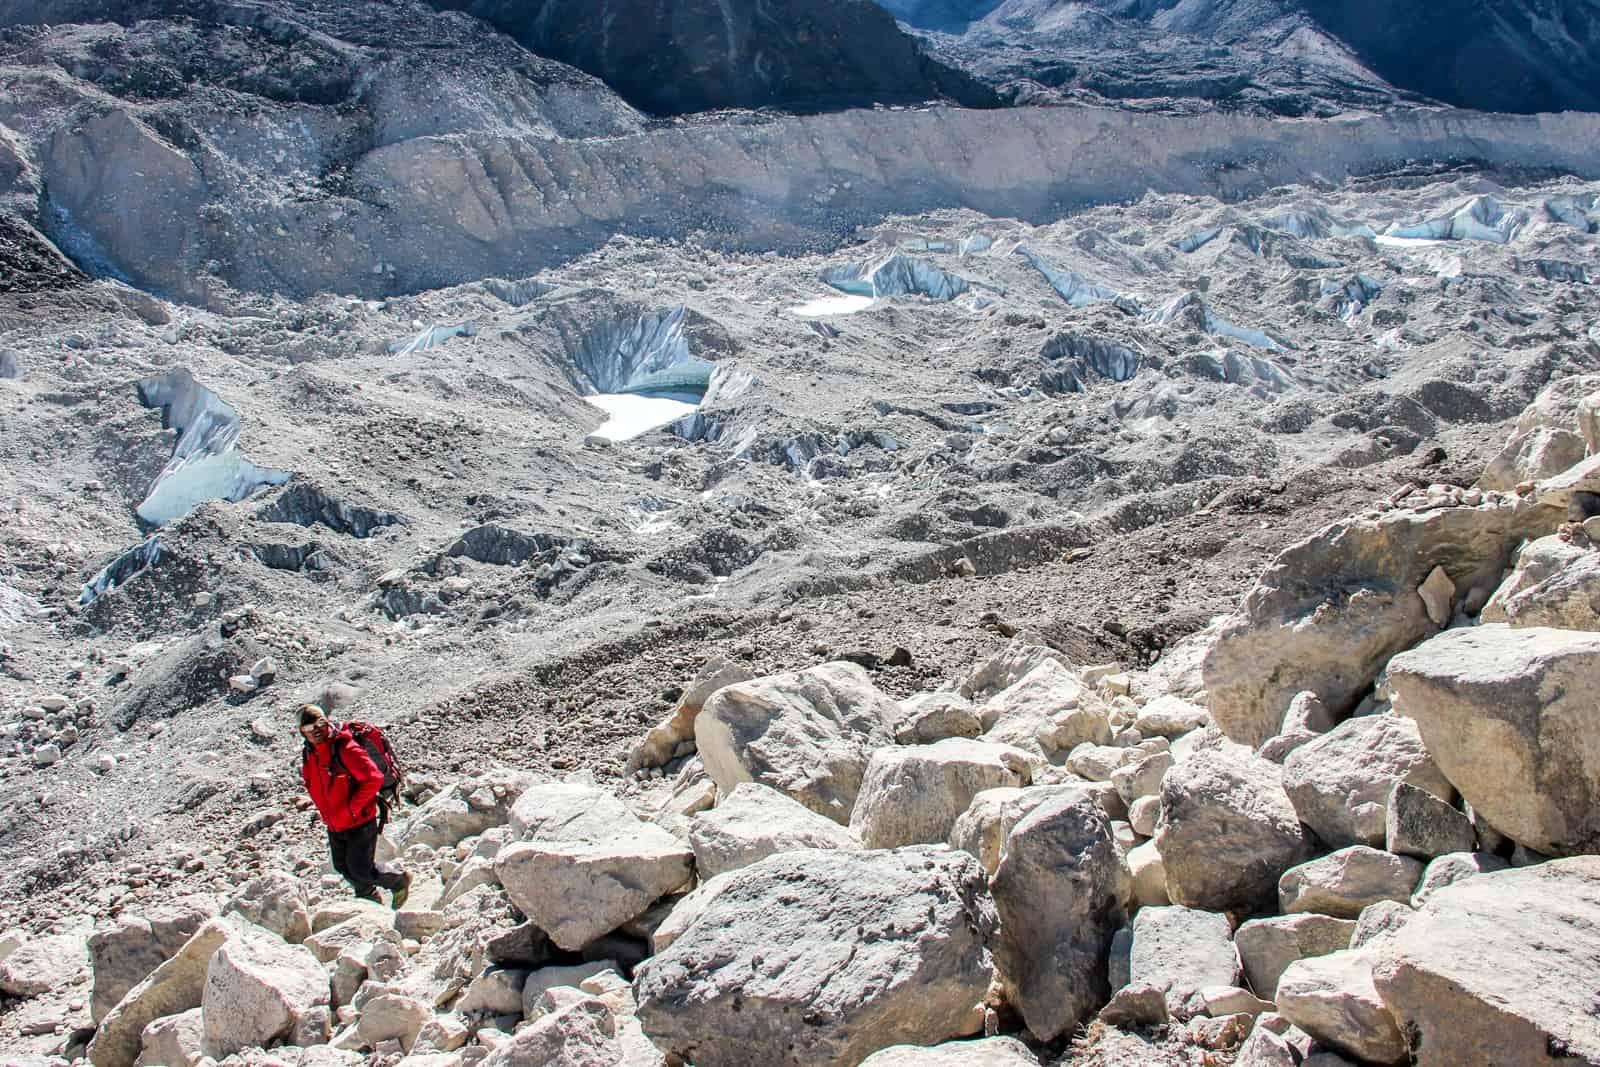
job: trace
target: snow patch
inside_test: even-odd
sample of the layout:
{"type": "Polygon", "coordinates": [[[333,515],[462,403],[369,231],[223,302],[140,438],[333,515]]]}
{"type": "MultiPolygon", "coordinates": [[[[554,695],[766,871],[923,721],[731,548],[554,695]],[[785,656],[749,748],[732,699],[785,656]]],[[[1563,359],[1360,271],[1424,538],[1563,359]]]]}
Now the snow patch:
{"type": "Polygon", "coordinates": [[[606,413],[609,419],[600,427],[590,433],[589,437],[614,442],[627,441],[668,425],[695,412],[697,404],[670,398],[633,394],[595,394],[582,398],[588,403],[606,413]]]}
{"type": "Polygon", "coordinates": [[[845,295],[819,298],[788,308],[789,313],[804,318],[836,316],[854,314],[874,306],[875,300],[872,296],[856,295],[845,295]]]}

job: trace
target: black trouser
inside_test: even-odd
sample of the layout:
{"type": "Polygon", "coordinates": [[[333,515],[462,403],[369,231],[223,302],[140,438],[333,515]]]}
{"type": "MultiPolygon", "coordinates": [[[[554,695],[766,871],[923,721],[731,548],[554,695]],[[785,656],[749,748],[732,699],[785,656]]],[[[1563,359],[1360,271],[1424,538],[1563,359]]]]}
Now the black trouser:
{"type": "Polygon", "coordinates": [[[358,897],[371,897],[375,887],[380,886],[392,891],[401,887],[405,880],[404,871],[388,869],[375,863],[375,850],[380,829],[379,820],[375,819],[346,831],[329,830],[328,835],[332,863],[336,871],[347,880],[358,897]]]}

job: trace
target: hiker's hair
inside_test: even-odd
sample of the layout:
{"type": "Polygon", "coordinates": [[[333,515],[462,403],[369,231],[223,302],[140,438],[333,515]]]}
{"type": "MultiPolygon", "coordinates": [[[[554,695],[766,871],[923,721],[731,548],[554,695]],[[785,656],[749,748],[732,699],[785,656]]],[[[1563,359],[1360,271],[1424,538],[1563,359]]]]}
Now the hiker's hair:
{"type": "Polygon", "coordinates": [[[303,727],[325,717],[322,707],[315,704],[306,704],[301,706],[299,713],[299,725],[303,727]]]}

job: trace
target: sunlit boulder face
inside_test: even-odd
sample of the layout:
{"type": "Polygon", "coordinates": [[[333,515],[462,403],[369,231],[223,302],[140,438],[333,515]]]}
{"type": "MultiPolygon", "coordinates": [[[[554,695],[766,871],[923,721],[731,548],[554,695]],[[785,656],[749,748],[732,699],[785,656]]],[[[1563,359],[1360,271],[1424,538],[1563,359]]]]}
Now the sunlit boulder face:
{"type": "Polygon", "coordinates": [[[178,436],[175,452],[136,511],[141,521],[158,528],[186,515],[201,503],[214,500],[241,501],[264,487],[286,484],[292,473],[256,466],[236,447],[242,423],[237,411],[195,380],[189,370],[181,368],[164,375],[145,379],[136,384],[137,397],[145,407],[162,409],[163,429],[176,429],[178,436]]]}

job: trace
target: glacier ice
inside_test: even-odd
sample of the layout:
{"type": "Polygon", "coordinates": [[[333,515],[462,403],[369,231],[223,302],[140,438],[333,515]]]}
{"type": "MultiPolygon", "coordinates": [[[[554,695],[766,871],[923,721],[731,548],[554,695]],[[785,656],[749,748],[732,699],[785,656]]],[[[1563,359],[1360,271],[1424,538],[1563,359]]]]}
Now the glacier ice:
{"type": "Polygon", "coordinates": [[[391,355],[408,354],[430,350],[455,337],[475,337],[478,331],[475,323],[467,322],[449,326],[431,326],[412,337],[395,341],[388,345],[387,350],[391,355]]]}
{"type": "Polygon", "coordinates": [[[1377,235],[1369,225],[1347,223],[1337,218],[1321,206],[1288,208],[1261,218],[1260,225],[1267,229],[1282,232],[1301,239],[1314,239],[1355,236],[1371,238],[1377,235]]]}
{"type": "Polygon", "coordinates": [[[1222,227],[1216,227],[1203,230],[1179,239],[1172,243],[1181,253],[1188,254],[1193,253],[1213,241],[1222,234],[1222,227]]]}
{"type": "Polygon", "coordinates": [[[1278,362],[1223,349],[1208,353],[1197,353],[1186,358],[1183,364],[1191,373],[1229,384],[1251,388],[1258,393],[1265,394],[1286,391],[1297,384],[1291,372],[1278,362]]]}
{"type": "Polygon", "coordinates": [[[159,536],[152,536],[140,544],[117,555],[82,586],[78,602],[80,606],[88,604],[103,595],[121,586],[140,573],[159,564],[162,557],[163,549],[159,536]]]}
{"type": "Polygon", "coordinates": [[[1563,223],[1583,233],[1595,233],[1600,227],[1594,216],[1600,213],[1600,196],[1575,197],[1564,196],[1550,198],[1544,202],[1544,209],[1552,220],[1563,223]]]}
{"type": "Polygon", "coordinates": [[[1365,274],[1359,273],[1345,281],[1326,279],[1321,282],[1322,306],[1348,322],[1353,320],[1373,301],[1383,293],[1383,285],[1365,274]]]}
{"type": "Polygon", "coordinates": [[[407,523],[406,518],[393,513],[351,504],[331,496],[314,485],[304,482],[296,482],[279,494],[275,499],[258,510],[255,516],[262,521],[288,523],[309,527],[319,523],[336,532],[359,538],[366,538],[385,526],[407,523]]]}
{"type": "MultiPolygon", "coordinates": [[[[710,364],[692,357],[685,327],[686,308],[680,305],[663,311],[607,320],[591,329],[578,345],[572,358],[596,394],[626,393],[652,376],[672,368],[689,369],[681,365],[695,365],[709,375],[710,364]]],[[[704,384],[691,392],[704,393],[704,384]]]]}
{"type": "Polygon", "coordinates": [[[1055,365],[1040,378],[1040,385],[1048,392],[1085,392],[1090,378],[1097,377],[1119,382],[1131,380],[1143,364],[1143,355],[1135,349],[1106,339],[1073,333],[1062,333],[1050,339],[1040,353],[1042,358],[1055,365]]]}
{"type": "Polygon", "coordinates": [[[552,285],[532,278],[513,280],[490,278],[483,282],[485,289],[500,300],[515,307],[522,307],[556,288],[552,285]]]}
{"type": "Polygon", "coordinates": [[[1385,229],[1384,237],[1418,240],[1469,240],[1508,245],[1530,220],[1528,214],[1522,210],[1507,211],[1492,196],[1477,196],[1452,213],[1409,225],[1394,224],[1385,229]]]}
{"type": "Polygon", "coordinates": [[[1213,313],[1198,293],[1192,291],[1177,296],[1161,307],[1144,315],[1144,322],[1153,325],[1181,324],[1208,334],[1232,338],[1258,348],[1280,352],[1285,346],[1262,331],[1239,326],[1213,313]]]}
{"type": "Polygon", "coordinates": [[[1126,310],[1136,314],[1140,310],[1136,302],[1112,289],[1093,283],[1078,273],[1059,269],[1025,246],[1018,246],[1016,253],[1024,257],[1046,280],[1069,305],[1076,307],[1085,307],[1097,303],[1109,301],[1126,310]]]}
{"type": "Polygon", "coordinates": [[[143,522],[158,528],[184,516],[201,503],[214,500],[241,501],[265,486],[284,485],[292,476],[291,472],[260,467],[248,460],[236,446],[242,423],[236,411],[210,390],[198,384],[185,367],[164,375],[143,379],[136,384],[136,395],[145,408],[162,408],[163,428],[177,429],[179,435],[173,455],[135,512],[143,522]]]}
{"type": "Polygon", "coordinates": [[[884,297],[904,295],[921,295],[937,301],[951,301],[971,287],[966,279],[943,270],[930,262],[895,252],[881,259],[830,269],[823,272],[822,281],[844,293],[859,297],[884,297]]]}
{"type": "Polygon", "coordinates": [[[22,369],[14,352],[7,350],[0,350],[0,379],[20,379],[23,375],[22,369]]]}

